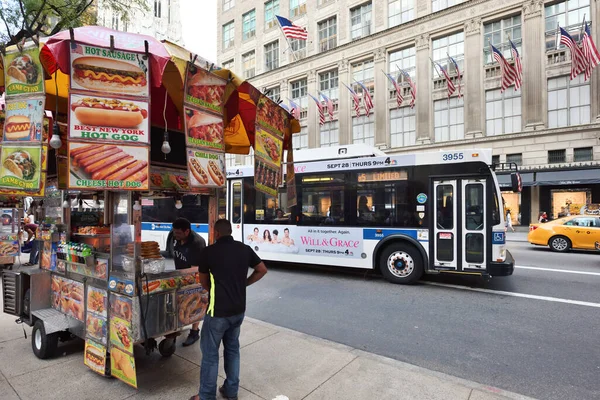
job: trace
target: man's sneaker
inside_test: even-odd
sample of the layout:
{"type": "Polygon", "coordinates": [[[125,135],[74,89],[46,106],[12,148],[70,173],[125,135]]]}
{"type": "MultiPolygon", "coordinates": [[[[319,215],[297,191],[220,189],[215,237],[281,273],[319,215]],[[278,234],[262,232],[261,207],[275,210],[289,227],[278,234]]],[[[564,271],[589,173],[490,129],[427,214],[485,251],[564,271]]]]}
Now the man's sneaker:
{"type": "Polygon", "coordinates": [[[187,338],[183,343],[183,345],[184,347],[189,346],[193,344],[198,341],[200,337],[199,334],[199,330],[190,330],[190,332],[187,338]]]}
{"type": "Polygon", "coordinates": [[[238,398],[237,396],[233,397],[230,397],[226,396],[224,389],[224,386],[220,386],[218,390],[221,395],[224,399],[231,400],[238,400],[238,398]]]}

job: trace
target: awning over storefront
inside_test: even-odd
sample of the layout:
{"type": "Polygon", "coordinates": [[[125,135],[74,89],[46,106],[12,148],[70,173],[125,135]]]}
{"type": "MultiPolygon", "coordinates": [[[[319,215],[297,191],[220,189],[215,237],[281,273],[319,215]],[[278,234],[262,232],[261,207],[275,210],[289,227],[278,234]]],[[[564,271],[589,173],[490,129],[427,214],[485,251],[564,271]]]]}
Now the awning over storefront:
{"type": "MultiPolygon", "coordinates": [[[[498,174],[497,177],[499,185],[501,189],[506,188],[511,188],[511,178],[510,174],[498,174]]],[[[521,173],[521,177],[523,186],[532,186],[534,185],[533,178],[533,173],[521,173]]]]}
{"type": "MultiPolygon", "coordinates": [[[[542,172],[526,173],[521,173],[521,175],[523,186],[572,185],[583,184],[595,184],[600,183],[600,169],[580,169],[576,170],[546,171],[542,172]]],[[[501,189],[511,188],[511,181],[510,174],[498,174],[497,178],[501,189]]]]}

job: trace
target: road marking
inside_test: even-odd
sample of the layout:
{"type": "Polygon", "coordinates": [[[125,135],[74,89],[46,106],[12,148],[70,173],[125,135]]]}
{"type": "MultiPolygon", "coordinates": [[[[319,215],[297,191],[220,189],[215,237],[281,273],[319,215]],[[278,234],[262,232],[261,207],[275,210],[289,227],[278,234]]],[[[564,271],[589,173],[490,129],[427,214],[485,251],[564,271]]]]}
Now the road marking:
{"type": "Polygon", "coordinates": [[[523,269],[538,270],[543,271],[558,272],[576,274],[589,275],[596,276],[600,276],[600,272],[595,272],[579,271],[560,269],[556,269],[539,267],[523,266],[515,266],[515,268],[523,269]]]}
{"type": "Polygon", "coordinates": [[[476,288],[457,285],[424,281],[425,284],[429,285],[452,288],[462,290],[472,291],[485,293],[499,295],[524,298],[547,301],[567,304],[587,306],[589,307],[600,308],[600,303],[596,303],[588,302],[552,297],[535,295],[520,293],[487,289],[481,288],[476,288]]]}

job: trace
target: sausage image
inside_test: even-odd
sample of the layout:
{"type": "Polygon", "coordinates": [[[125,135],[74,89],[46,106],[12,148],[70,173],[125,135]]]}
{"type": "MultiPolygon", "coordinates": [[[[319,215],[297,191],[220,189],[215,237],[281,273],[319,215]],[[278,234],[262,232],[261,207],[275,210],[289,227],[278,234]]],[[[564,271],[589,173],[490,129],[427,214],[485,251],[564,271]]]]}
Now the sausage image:
{"type": "Polygon", "coordinates": [[[87,167],[92,164],[105,159],[108,157],[118,153],[121,152],[119,149],[108,149],[96,154],[90,156],[80,161],[79,166],[87,170],[87,167]]]}
{"type": "Polygon", "coordinates": [[[205,170],[204,169],[196,159],[192,158],[190,161],[191,170],[194,177],[201,185],[206,185],[208,182],[208,176],[205,170]]]}
{"type": "Polygon", "coordinates": [[[143,169],[147,166],[147,162],[143,161],[137,161],[131,164],[117,172],[111,175],[110,175],[105,179],[109,180],[123,180],[143,169]]]}
{"type": "Polygon", "coordinates": [[[133,156],[128,156],[115,163],[97,172],[92,175],[92,179],[97,180],[102,180],[111,174],[113,174],[121,169],[134,162],[135,162],[133,156]]]}
{"type": "Polygon", "coordinates": [[[90,174],[95,174],[93,173],[100,171],[104,166],[112,164],[128,156],[124,153],[123,152],[119,152],[119,153],[113,155],[103,160],[97,161],[96,163],[89,165],[86,169],[89,175],[90,174]]]}
{"type": "Polygon", "coordinates": [[[217,163],[211,160],[208,163],[208,170],[212,180],[218,185],[220,186],[224,184],[224,178],[222,173],[217,165],[217,163]]]}

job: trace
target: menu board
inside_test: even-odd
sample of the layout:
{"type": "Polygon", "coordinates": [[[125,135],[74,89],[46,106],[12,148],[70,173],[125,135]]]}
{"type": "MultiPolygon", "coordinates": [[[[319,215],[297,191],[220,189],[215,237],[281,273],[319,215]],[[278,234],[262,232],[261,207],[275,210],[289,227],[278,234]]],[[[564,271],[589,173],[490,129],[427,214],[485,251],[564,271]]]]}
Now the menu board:
{"type": "Polygon", "coordinates": [[[288,131],[290,127],[289,114],[276,103],[267,97],[261,94],[256,107],[256,124],[282,139],[288,131]]]}
{"type": "Polygon", "coordinates": [[[0,187],[5,188],[12,188],[31,191],[36,191],[40,188],[41,168],[41,155],[42,151],[41,146],[28,146],[16,144],[3,144],[0,154],[0,187]]]}
{"type": "Polygon", "coordinates": [[[52,307],[83,322],[84,320],[84,285],[82,283],[55,275],[52,275],[51,294],[52,307]]]}
{"type": "Polygon", "coordinates": [[[187,107],[184,107],[185,119],[186,142],[189,147],[197,147],[225,151],[224,134],[224,127],[222,115],[215,115],[202,111],[187,107]]]}
{"type": "Polygon", "coordinates": [[[127,353],[116,347],[111,347],[111,375],[125,383],[137,389],[137,377],[134,356],[127,353]]]}
{"type": "Polygon", "coordinates": [[[108,141],[113,141],[131,143],[149,143],[149,133],[148,102],[142,102],[97,96],[82,95],[72,94],[71,98],[69,139],[87,139],[99,142],[108,141]]]}
{"type": "Polygon", "coordinates": [[[106,347],[91,340],[86,340],[85,345],[84,360],[84,364],[94,371],[102,375],[105,375],[106,365],[106,347]]]}
{"type": "Polygon", "coordinates": [[[281,181],[281,169],[263,161],[260,157],[255,157],[255,189],[271,196],[276,197],[279,185],[281,181]]]}
{"type": "Polygon", "coordinates": [[[86,336],[105,345],[107,344],[108,330],[107,316],[108,302],[108,295],[106,290],[89,286],[87,287],[86,306],[87,311],[86,320],[86,336]]]}
{"type": "Polygon", "coordinates": [[[176,295],[178,311],[178,325],[180,328],[200,321],[205,315],[208,304],[208,291],[201,286],[187,289],[178,291],[176,295]]]}
{"type": "Polygon", "coordinates": [[[18,238],[16,234],[4,234],[0,236],[0,257],[11,257],[19,255],[19,243],[18,238]]]}
{"type": "Polygon", "coordinates": [[[34,98],[22,98],[7,102],[6,109],[6,114],[3,135],[3,142],[10,142],[15,141],[22,142],[39,142],[42,140],[43,122],[45,114],[44,109],[45,97],[36,97],[34,98]]]}
{"type": "Polygon", "coordinates": [[[255,133],[255,146],[254,151],[256,156],[277,167],[281,167],[282,149],[283,144],[282,140],[257,126],[255,133]]]}
{"type": "Polygon", "coordinates": [[[190,189],[189,184],[189,180],[187,171],[171,170],[163,168],[151,168],[150,177],[150,189],[173,189],[187,191],[190,189]]]}
{"type": "Polygon", "coordinates": [[[224,153],[213,153],[215,152],[188,149],[188,165],[190,186],[195,187],[223,187],[226,181],[225,176],[225,157],[224,153]]]}
{"type": "Polygon", "coordinates": [[[73,189],[80,188],[97,188],[119,190],[147,190],[149,186],[148,180],[149,172],[149,155],[147,146],[133,146],[106,144],[94,144],[69,142],[69,167],[70,171],[69,188],[73,189]]]}
{"type": "Polygon", "coordinates": [[[184,102],[197,108],[209,111],[218,115],[223,115],[223,101],[227,81],[192,63],[188,63],[186,74],[185,91],[185,97],[184,102]]]}
{"type": "Polygon", "coordinates": [[[137,388],[137,381],[134,356],[133,355],[134,335],[132,322],[133,318],[133,309],[131,297],[129,298],[111,293],[110,298],[109,340],[111,351],[111,375],[132,386],[137,388]]]}
{"type": "Polygon", "coordinates": [[[24,46],[21,52],[17,46],[12,46],[6,49],[6,53],[3,58],[3,62],[5,74],[5,85],[7,98],[18,95],[44,94],[44,82],[43,78],[44,74],[39,58],[39,48],[31,41],[24,46]]]}

